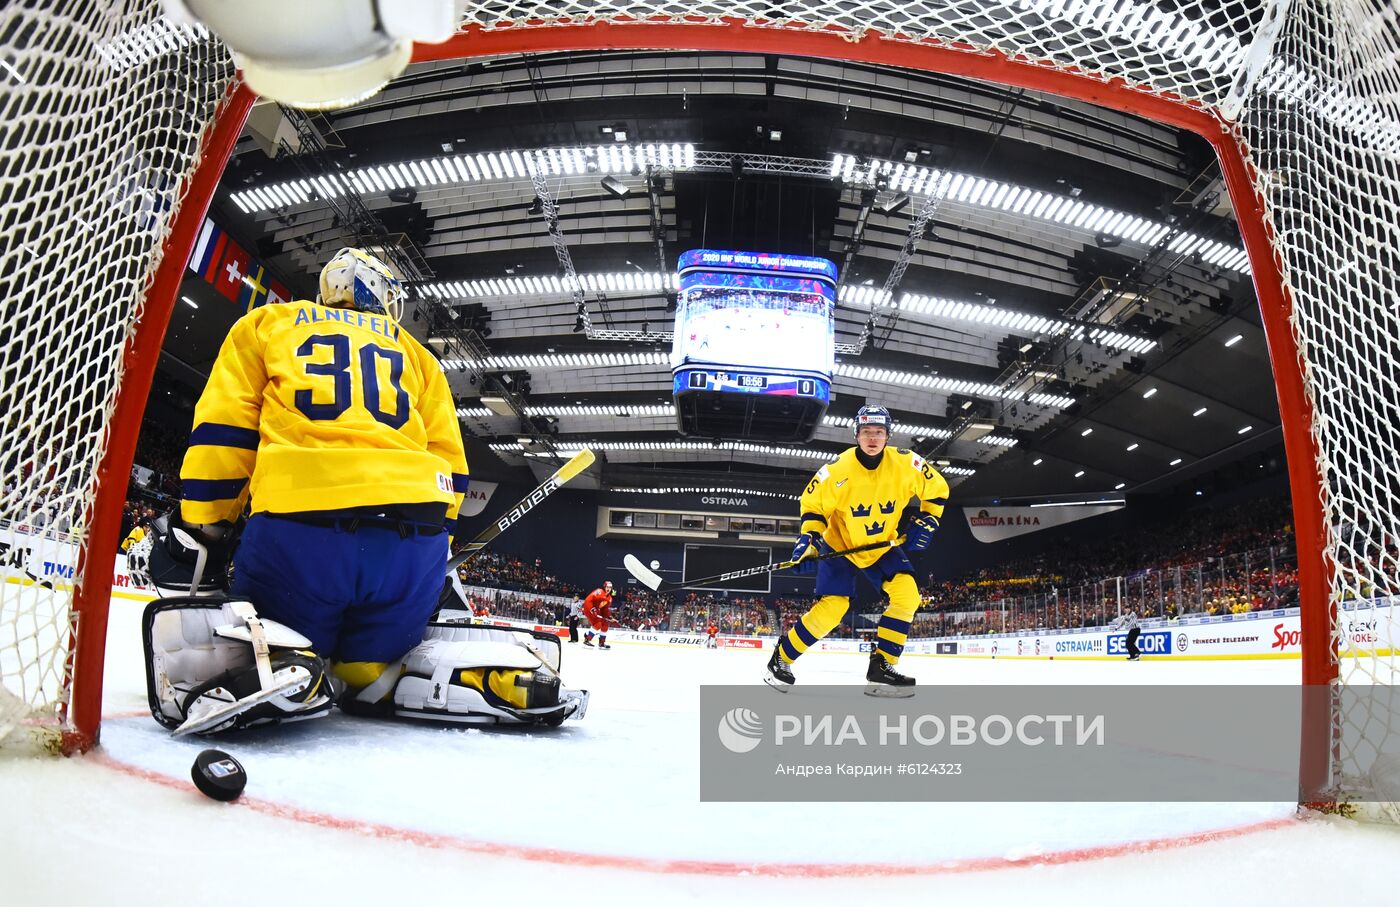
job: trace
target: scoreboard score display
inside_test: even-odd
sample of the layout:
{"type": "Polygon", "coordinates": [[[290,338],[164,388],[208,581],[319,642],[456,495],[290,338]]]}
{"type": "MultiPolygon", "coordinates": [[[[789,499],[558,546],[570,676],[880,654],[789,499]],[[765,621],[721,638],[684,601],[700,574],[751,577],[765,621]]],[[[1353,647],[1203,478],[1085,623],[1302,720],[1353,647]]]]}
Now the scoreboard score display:
{"type": "Polygon", "coordinates": [[[684,252],[679,259],[679,287],[672,357],[673,391],[681,435],[739,440],[800,441],[810,440],[830,402],[834,355],[836,266],[828,259],[768,253],[701,249],[684,252]]]}

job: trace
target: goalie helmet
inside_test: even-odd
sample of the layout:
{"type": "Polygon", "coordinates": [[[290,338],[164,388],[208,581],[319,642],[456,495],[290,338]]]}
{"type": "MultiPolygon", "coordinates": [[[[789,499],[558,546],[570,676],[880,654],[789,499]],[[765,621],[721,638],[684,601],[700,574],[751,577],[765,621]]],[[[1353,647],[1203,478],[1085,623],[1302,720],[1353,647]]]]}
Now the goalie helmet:
{"type": "Polygon", "coordinates": [[[323,305],[385,315],[398,320],[400,316],[404,291],[401,283],[387,265],[374,256],[357,248],[343,248],[333,256],[321,271],[319,283],[320,292],[318,300],[323,305]]]}
{"type": "Polygon", "coordinates": [[[888,409],[882,406],[866,404],[859,409],[854,420],[854,433],[858,438],[861,427],[870,426],[879,426],[885,429],[887,437],[892,434],[893,421],[888,409]]]}

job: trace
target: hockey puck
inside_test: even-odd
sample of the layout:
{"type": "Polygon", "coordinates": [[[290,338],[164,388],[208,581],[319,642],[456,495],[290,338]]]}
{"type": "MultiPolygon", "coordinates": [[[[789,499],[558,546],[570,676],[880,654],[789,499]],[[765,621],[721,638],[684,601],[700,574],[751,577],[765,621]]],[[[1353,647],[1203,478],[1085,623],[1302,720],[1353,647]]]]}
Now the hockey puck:
{"type": "Polygon", "coordinates": [[[197,757],[191,769],[191,777],[196,787],[206,796],[219,801],[230,801],[236,799],[243,791],[247,782],[247,775],[242,765],[227,753],[212,748],[201,752],[197,757]]]}

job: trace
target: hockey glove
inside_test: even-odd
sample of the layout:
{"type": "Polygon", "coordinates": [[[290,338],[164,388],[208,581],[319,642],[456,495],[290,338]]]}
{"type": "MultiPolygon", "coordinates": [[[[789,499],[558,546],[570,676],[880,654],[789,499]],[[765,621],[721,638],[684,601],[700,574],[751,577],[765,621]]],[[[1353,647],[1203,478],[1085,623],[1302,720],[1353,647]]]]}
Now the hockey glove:
{"type": "Polygon", "coordinates": [[[816,571],[818,558],[833,551],[819,532],[810,532],[802,535],[796,542],[790,560],[798,563],[792,569],[796,574],[808,574],[816,571]]]}
{"type": "Polygon", "coordinates": [[[906,537],[905,547],[915,551],[922,551],[928,548],[936,531],[939,527],[939,520],[931,514],[919,513],[909,518],[906,537]]]}
{"type": "Polygon", "coordinates": [[[189,594],[198,560],[198,550],[185,544],[186,538],[205,547],[208,552],[197,590],[202,594],[220,591],[227,588],[229,567],[238,536],[238,527],[225,524],[196,525],[183,523],[177,511],[157,519],[151,526],[155,538],[149,565],[151,583],[164,595],[189,594]]]}

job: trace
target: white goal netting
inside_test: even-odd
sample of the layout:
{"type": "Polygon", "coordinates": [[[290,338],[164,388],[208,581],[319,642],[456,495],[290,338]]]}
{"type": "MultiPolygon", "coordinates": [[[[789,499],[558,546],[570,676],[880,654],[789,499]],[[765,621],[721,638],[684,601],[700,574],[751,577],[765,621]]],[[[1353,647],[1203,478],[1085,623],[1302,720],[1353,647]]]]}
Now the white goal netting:
{"type": "Polygon", "coordinates": [[[97,472],[109,435],[116,392],[122,381],[124,342],[141,324],[144,301],[187,178],[199,156],[202,137],[235,72],[225,51],[206,37],[162,20],[155,2],[103,3],[14,1],[0,7],[0,303],[3,307],[3,358],[0,370],[0,612],[0,742],[36,738],[49,746],[66,716],[73,590],[98,490],[125,498],[125,474],[98,488],[97,472]]]}
{"type": "MultiPolygon", "coordinates": [[[[1325,600],[1304,589],[1304,611],[1334,615],[1305,641],[1316,660],[1336,666],[1342,685],[1391,684],[1395,676],[1397,628],[1380,624],[1371,602],[1396,593],[1400,548],[1400,468],[1393,453],[1400,420],[1397,248],[1400,243],[1400,20],[1389,0],[977,0],[729,2],[543,0],[469,4],[462,53],[501,47],[548,49],[640,46],[822,53],[1016,81],[1183,124],[1182,110],[1213,126],[1212,142],[1237,148],[1252,168],[1253,197],[1236,184],[1235,208],[1245,232],[1267,239],[1278,275],[1255,255],[1254,273],[1287,308],[1287,326],[1270,333],[1275,352],[1295,344],[1298,356],[1282,356],[1281,394],[1294,472],[1320,475],[1296,501],[1301,562],[1325,578],[1325,600]]],[[[41,532],[70,531],[82,546],[111,402],[119,384],[122,340],[138,324],[143,296],[185,176],[198,159],[199,138],[232,74],[216,44],[163,23],[152,0],[73,13],[89,4],[30,1],[0,10],[0,237],[0,276],[9,320],[4,379],[4,497],[0,518],[35,529],[33,514],[50,514],[41,532]]],[[[0,680],[11,695],[0,699],[0,734],[7,700],[49,714],[63,698],[67,615],[59,582],[56,603],[21,577],[0,592],[0,680]]],[[[1383,713],[1335,715],[1332,771],[1345,786],[1363,786],[1382,752],[1396,748],[1397,732],[1383,713]]]]}

